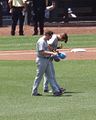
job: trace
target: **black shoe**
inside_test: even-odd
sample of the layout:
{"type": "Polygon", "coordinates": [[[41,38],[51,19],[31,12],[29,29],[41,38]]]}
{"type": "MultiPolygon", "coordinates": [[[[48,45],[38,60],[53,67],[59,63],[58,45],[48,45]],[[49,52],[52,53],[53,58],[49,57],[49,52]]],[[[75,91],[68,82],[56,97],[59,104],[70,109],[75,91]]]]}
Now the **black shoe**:
{"type": "Polygon", "coordinates": [[[36,96],[41,96],[43,95],[39,93],[35,94],[34,93],[31,95],[36,96]]]}
{"type": "Polygon", "coordinates": [[[45,93],[48,93],[50,91],[48,90],[44,90],[45,93]]]}
{"type": "Polygon", "coordinates": [[[44,35],[44,33],[40,33],[40,35],[44,35]]]}
{"type": "Polygon", "coordinates": [[[42,28],[40,31],[40,35],[43,35],[44,34],[44,30],[42,28]]]}
{"type": "Polygon", "coordinates": [[[19,35],[24,36],[24,34],[23,33],[19,33],[19,35]]]}
{"type": "Polygon", "coordinates": [[[64,93],[66,90],[67,89],[61,88],[60,87],[60,92],[64,93]]]}
{"type": "Polygon", "coordinates": [[[61,96],[63,94],[60,92],[56,92],[52,94],[55,96],[61,96]]]}
{"type": "Polygon", "coordinates": [[[11,34],[13,36],[15,36],[15,32],[12,31],[11,34]]]}

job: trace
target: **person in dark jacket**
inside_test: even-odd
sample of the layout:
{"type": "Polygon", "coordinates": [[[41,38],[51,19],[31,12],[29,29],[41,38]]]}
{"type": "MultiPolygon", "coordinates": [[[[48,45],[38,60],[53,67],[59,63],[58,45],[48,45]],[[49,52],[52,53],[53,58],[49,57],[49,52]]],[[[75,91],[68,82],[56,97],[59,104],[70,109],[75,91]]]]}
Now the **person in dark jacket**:
{"type": "Polygon", "coordinates": [[[38,28],[39,26],[40,34],[41,35],[45,34],[44,33],[44,20],[45,14],[46,4],[46,0],[33,0],[33,19],[34,31],[33,35],[38,35],[38,28]]]}

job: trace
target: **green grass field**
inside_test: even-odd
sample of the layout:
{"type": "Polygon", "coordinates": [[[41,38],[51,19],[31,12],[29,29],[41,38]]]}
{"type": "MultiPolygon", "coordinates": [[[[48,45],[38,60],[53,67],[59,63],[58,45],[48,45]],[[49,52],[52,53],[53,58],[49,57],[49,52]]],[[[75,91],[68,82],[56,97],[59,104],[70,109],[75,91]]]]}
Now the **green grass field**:
{"type": "MultiPolygon", "coordinates": [[[[39,87],[39,92],[43,94],[43,96],[37,97],[31,96],[31,90],[36,72],[36,66],[35,61],[0,61],[0,120],[96,120],[96,66],[96,60],[88,60],[70,61],[65,60],[58,63],[54,63],[56,71],[56,77],[58,82],[62,87],[66,88],[66,91],[63,96],[59,97],[54,97],[51,93],[45,94],[42,89],[43,83],[43,79],[39,87]]],[[[35,44],[38,38],[39,37],[33,37],[35,38],[29,37],[0,37],[0,50],[8,50],[35,49],[35,44]]],[[[64,48],[83,47],[96,47],[96,35],[72,35],[68,37],[70,37],[70,42],[64,46],[66,47],[64,48]]]]}
{"type": "MultiPolygon", "coordinates": [[[[0,37],[0,50],[26,50],[35,49],[36,41],[38,40],[39,36],[33,36],[35,37],[29,36],[30,37],[22,36],[24,37],[20,36],[13,36],[7,37],[7,36],[5,37],[0,37]]],[[[69,35],[69,42],[66,44],[65,45],[63,41],[62,43],[64,47],[64,48],[68,48],[83,47],[96,47],[96,35],[92,35],[94,34],[90,35],[69,35]]]]}

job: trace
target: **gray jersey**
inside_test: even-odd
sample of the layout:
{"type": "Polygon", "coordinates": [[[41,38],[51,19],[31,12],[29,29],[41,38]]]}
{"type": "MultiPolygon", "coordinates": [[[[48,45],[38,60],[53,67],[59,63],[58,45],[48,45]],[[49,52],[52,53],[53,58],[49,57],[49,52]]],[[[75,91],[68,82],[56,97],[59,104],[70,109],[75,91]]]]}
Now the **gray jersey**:
{"type": "Polygon", "coordinates": [[[58,43],[58,39],[56,34],[53,34],[51,39],[48,41],[46,42],[51,46],[52,46],[55,51],[57,48],[58,43]]]}
{"type": "Polygon", "coordinates": [[[41,52],[39,51],[44,51],[42,50],[47,51],[48,51],[48,45],[47,41],[44,40],[44,36],[42,37],[41,37],[38,41],[36,45],[37,56],[40,57],[45,57],[39,53],[41,52]]]}

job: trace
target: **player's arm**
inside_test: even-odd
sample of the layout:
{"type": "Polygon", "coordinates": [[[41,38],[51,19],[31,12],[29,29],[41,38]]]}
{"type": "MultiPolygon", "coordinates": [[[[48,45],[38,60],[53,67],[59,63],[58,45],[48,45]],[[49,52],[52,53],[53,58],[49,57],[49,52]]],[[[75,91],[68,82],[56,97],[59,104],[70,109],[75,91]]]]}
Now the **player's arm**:
{"type": "Polygon", "coordinates": [[[28,1],[27,0],[23,0],[23,4],[24,8],[23,10],[25,13],[28,3],[28,1]]]}
{"type": "Polygon", "coordinates": [[[23,4],[25,8],[26,8],[26,7],[29,2],[27,0],[23,0],[23,4]]]}
{"type": "Polygon", "coordinates": [[[10,10],[9,12],[12,13],[12,8],[13,4],[12,6],[12,0],[9,0],[8,3],[10,10]]]}
{"type": "Polygon", "coordinates": [[[8,2],[10,10],[12,7],[12,0],[10,0],[8,2]]]}
{"type": "Polygon", "coordinates": [[[46,10],[51,11],[55,8],[55,3],[56,2],[52,1],[52,5],[46,7],[46,10]]]}
{"type": "Polygon", "coordinates": [[[50,45],[48,45],[49,52],[50,51],[54,51],[54,48],[50,45]]]}
{"type": "Polygon", "coordinates": [[[57,55],[57,52],[47,51],[41,50],[43,51],[39,51],[41,52],[39,53],[45,57],[53,55],[57,55]]]}

